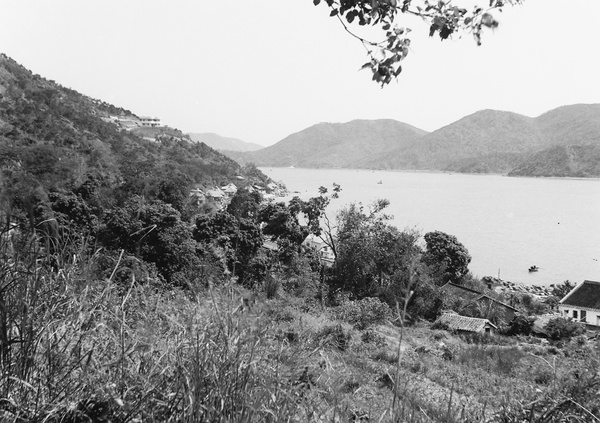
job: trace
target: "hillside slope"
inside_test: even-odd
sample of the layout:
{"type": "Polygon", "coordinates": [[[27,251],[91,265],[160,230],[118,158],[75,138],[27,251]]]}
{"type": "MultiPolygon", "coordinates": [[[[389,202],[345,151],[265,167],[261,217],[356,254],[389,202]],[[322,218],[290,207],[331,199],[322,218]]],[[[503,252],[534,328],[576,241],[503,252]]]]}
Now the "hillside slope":
{"type": "Polygon", "coordinates": [[[132,112],[86,96],[36,75],[5,55],[0,55],[0,165],[4,180],[9,188],[15,190],[14,195],[19,195],[19,186],[27,185],[32,190],[40,189],[44,192],[61,190],[72,191],[91,183],[101,193],[105,204],[111,204],[133,195],[156,196],[167,181],[187,196],[185,190],[194,185],[210,187],[216,184],[226,184],[245,172],[237,163],[204,144],[191,142],[187,136],[172,128],[141,128],[130,131],[124,130],[112,121],[114,117],[138,119],[132,112]]]}
{"type": "Polygon", "coordinates": [[[249,143],[236,138],[226,137],[213,133],[189,133],[188,135],[193,142],[202,142],[214,149],[221,151],[221,150],[241,152],[254,151],[264,148],[263,146],[253,143],[249,143]]]}
{"type": "Polygon", "coordinates": [[[274,145],[255,152],[229,156],[245,162],[252,162],[261,166],[290,166],[324,168],[347,167],[349,163],[353,163],[366,155],[384,151],[412,143],[426,132],[404,123],[392,120],[356,120],[346,123],[321,123],[289,136],[274,145]]]}
{"type": "Polygon", "coordinates": [[[561,177],[574,177],[578,178],[595,177],[600,176],[600,145],[560,145],[535,153],[531,155],[507,174],[511,176],[561,177]]]}

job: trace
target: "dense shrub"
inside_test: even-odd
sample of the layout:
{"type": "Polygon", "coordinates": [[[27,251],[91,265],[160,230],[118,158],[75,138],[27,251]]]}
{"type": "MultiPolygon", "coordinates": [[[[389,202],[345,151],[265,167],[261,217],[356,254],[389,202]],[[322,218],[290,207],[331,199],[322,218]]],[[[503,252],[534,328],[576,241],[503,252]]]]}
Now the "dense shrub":
{"type": "Polygon", "coordinates": [[[547,332],[550,339],[555,340],[569,339],[575,336],[582,334],[585,330],[583,325],[561,317],[556,318],[551,320],[546,324],[545,329],[547,332]]]}
{"type": "Polygon", "coordinates": [[[319,344],[324,346],[328,345],[336,348],[342,351],[346,351],[350,345],[352,338],[350,331],[345,329],[340,323],[336,325],[332,325],[324,326],[320,331],[315,334],[315,339],[319,344]]]}
{"type": "Polygon", "coordinates": [[[387,322],[392,316],[392,311],[388,305],[376,298],[371,297],[367,297],[360,300],[352,301],[345,301],[339,306],[332,308],[331,312],[335,318],[350,323],[358,329],[363,330],[372,325],[387,322]]]}
{"type": "Polygon", "coordinates": [[[378,347],[382,347],[387,345],[387,339],[381,334],[372,329],[367,329],[362,332],[361,336],[361,340],[363,343],[378,347]]]}
{"type": "Polygon", "coordinates": [[[504,332],[507,335],[530,335],[536,318],[525,316],[526,315],[517,314],[514,318],[509,324],[504,332]]]}

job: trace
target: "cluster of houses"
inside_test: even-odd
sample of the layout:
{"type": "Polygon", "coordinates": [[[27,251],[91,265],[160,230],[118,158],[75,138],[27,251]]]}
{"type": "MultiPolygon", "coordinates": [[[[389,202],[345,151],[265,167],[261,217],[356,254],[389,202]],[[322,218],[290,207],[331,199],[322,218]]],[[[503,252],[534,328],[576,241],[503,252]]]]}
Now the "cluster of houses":
{"type": "MultiPolygon", "coordinates": [[[[223,210],[229,203],[238,190],[237,186],[232,182],[224,186],[204,190],[198,187],[191,190],[190,197],[194,199],[196,205],[199,206],[206,204],[211,206],[217,210],[223,210]]],[[[250,192],[259,192],[264,202],[268,202],[273,200],[286,194],[284,184],[279,184],[272,181],[264,186],[257,184],[250,185],[245,188],[250,192]]],[[[235,178],[242,183],[246,179],[239,175],[235,178]]]]}
{"type": "MultiPolygon", "coordinates": [[[[498,328],[491,320],[493,315],[496,321],[510,322],[519,310],[494,298],[485,293],[452,283],[448,283],[441,288],[448,294],[462,299],[460,309],[446,311],[437,319],[436,323],[456,332],[494,333],[498,328]],[[476,308],[481,318],[468,317],[462,314],[472,314],[476,308]]],[[[585,324],[588,329],[600,330],[600,282],[588,280],[584,280],[570,291],[565,297],[560,300],[558,314],[556,313],[539,316],[534,324],[533,331],[543,335],[545,324],[550,320],[557,317],[564,317],[585,324]]]]}

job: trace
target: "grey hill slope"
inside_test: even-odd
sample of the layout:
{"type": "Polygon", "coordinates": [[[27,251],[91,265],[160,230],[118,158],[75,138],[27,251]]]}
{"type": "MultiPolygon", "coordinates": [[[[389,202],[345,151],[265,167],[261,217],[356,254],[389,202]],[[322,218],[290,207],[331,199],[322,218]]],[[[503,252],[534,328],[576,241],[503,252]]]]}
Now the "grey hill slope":
{"type": "Polygon", "coordinates": [[[503,173],[522,176],[553,176],[600,177],[600,104],[578,104],[554,109],[534,118],[511,112],[492,110],[479,111],[430,133],[401,122],[390,120],[357,120],[346,123],[321,123],[289,136],[275,145],[250,153],[241,153],[229,156],[242,162],[252,162],[259,166],[292,166],[312,168],[362,168],[400,170],[404,169],[450,171],[472,173],[503,173]]]}
{"type": "Polygon", "coordinates": [[[347,165],[370,153],[385,152],[411,143],[427,132],[407,124],[393,120],[384,119],[380,120],[356,120],[346,123],[320,123],[299,132],[291,135],[274,145],[252,153],[240,155],[234,158],[247,162],[254,162],[258,165],[275,166],[289,166],[327,168],[348,167],[347,165]]]}
{"type": "Polygon", "coordinates": [[[212,148],[220,151],[224,150],[242,152],[258,150],[265,147],[254,143],[249,143],[236,138],[226,137],[213,133],[188,133],[189,137],[196,142],[202,142],[212,148]]]}

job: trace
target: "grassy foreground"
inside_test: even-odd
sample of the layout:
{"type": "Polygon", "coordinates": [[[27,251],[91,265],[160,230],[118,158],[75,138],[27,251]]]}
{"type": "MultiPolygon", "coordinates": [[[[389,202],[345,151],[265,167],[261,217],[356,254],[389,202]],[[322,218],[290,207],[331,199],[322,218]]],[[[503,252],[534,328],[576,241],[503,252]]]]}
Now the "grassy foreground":
{"type": "Polygon", "coordinates": [[[50,266],[41,257],[42,248],[33,242],[15,250],[4,242],[0,270],[0,421],[13,422],[329,422],[365,421],[386,422],[444,422],[599,421],[598,341],[581,336],[567,343],[552,345],[533,338],[483,337],[462,338],[444,331],[434,330],[425,321],[402,330],[391,323],[353,326],[337,318],[342,314],[311,299],[290,296],[281,289],[270,300],[260,291],[256,301],[246,301],[251,294],[232,284],[195,292],[166,288],[151,281],[137,281],[133,275],[116,281],[115,274],[128,271],[118,260],[111,275],[101,280],[91,278],[95,257],[74,255],[50,266]]]}

